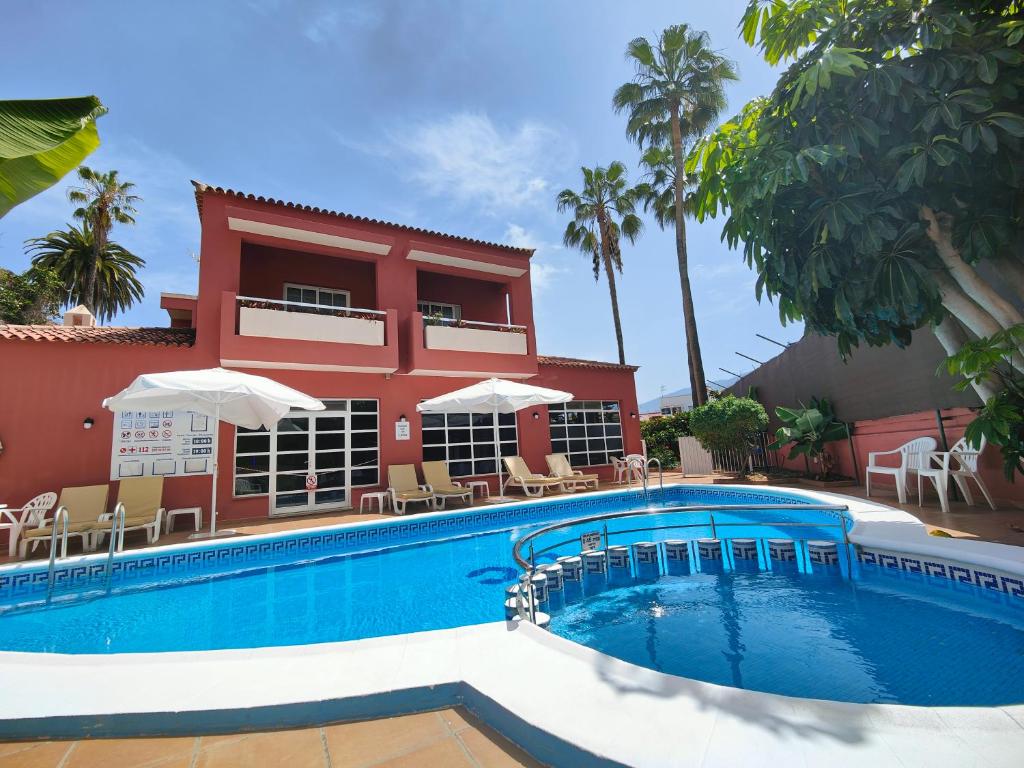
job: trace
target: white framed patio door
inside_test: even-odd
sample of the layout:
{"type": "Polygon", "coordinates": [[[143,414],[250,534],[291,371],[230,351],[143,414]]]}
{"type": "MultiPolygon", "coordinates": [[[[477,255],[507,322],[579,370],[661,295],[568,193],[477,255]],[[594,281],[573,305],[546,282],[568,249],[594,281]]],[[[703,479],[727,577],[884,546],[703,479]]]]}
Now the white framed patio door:
{"type": "Polygon", "coordinates": [[[282,418],[271,432],[269,493],[270,497],[270,516],[278,516],[349,507],[351,483],[351,419],[347,410],[329,408],[319,412],[293,412],[282,418]]]}

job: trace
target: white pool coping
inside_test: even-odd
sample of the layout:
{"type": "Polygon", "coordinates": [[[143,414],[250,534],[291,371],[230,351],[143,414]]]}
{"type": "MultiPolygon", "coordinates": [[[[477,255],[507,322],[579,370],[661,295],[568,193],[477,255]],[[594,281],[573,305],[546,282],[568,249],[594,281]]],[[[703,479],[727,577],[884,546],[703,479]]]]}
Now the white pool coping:
{"type": "MultiPolygon", "coordinates": [[[[167,723],[194,713],[325,702],[395,697],[395,712],[404,711],[403,691],[471,689],[490,706],[479,714],[541,758],[566,765],[581,761],[546,745],[549,737],[609,762],[637,766],[711,766],[766,765],[799,759],[800,764],[961,766],[966,765],[1020,766],[1024,761],[1024,705],[989,708],[930,708],[895,705],[867,705],[803,699],[737,689],[665,674],[624,662],[528,625],[514,627],[498,622],[461,628],[317,645],[213,651],[101,655],[73,655],[0,652],[0,726],[73,718],[91,721],[160,712],[167,723]]],[[[984,559],[989,567],[1024,574],[1024,549],[1003,545],[928,537],[921,522],[902,511],[858,499],[800,489],[799,493],[824,503],[846,503],[857,523],[849,538],[856,543],[924,554],[937,546],[946,558],[957,560],[984,559]]],[[[482,699],[464,699],[471,708],[482,699]]]]}

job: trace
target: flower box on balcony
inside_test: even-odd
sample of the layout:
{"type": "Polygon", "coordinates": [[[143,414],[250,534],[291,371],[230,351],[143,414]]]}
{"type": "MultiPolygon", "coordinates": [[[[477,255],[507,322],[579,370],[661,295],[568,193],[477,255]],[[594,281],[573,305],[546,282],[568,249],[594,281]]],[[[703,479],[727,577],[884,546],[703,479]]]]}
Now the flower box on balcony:
{"type": "Polygon", "coordinates": [[[384,320],[294,312],[241,306],[239,310],[239,335],[377,346],[384,346],[384,320]]]}
{"type": "Polygon", "coordinates": [[[430,349],[472,352],[523,355],[527,355],[527,337],[525,333],[505,330],[490,330],[442,325],[426,325],[424,329],[425,335],[425,346],[430,349]]]}

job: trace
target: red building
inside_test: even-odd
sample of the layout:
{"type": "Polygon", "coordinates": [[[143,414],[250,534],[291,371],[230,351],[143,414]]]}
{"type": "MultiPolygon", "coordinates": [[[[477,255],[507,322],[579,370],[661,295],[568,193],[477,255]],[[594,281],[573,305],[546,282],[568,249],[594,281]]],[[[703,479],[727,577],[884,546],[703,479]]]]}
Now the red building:
{"type": "MultiPolygon", "coordinates": [[[[328,411],[285,418],[273,431],[252,433],[221,425],[219,515],[228,520],[356,507],[362,493],[386,487],[387,465],[445,458],[454,477],[487,479],[494,488],[495,460],[491,416],[417,414],[417,402],[492,376],[570,391],[577,398],[564,408],[532,408],[499,422],[503,454],[521,454],[534,471],[546,473],[545,453],[567,452],[575,466],[595,468],[607,478],[611,456],[641,451],[633,366],[538,355],[534,331],[530,274],[532,251],[268,199],[194,182],[202,232],[198,295],[161,294],[161,305],[170,315],[169,328],[0,326],[0,501],[18,505],[41,491],[108,481],[114,416],[99,405],[141,373],[220,366],[268,376],[324,401],[328,411]],[[408,439],[397,439],[396,422],[409,421],[408,439]],[[317,488],[306,490],[308,474],[317,475],[317,488]]],[[[165,506],[208,506],[209,475],[168,479],[165,506]]]]}

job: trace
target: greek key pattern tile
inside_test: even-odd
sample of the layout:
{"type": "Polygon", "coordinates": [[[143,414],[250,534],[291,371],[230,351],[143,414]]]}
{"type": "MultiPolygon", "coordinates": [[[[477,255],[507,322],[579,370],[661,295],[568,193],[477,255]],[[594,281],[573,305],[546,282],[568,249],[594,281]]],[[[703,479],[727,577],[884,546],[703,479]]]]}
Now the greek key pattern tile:
{"type": "MultiPolygon", "coordinates": [[[[300,560],[416,543],[462,534],[495,530],[519,525],[577,517],[622,509],[627,499],[639,500],[643,491],[632,490],[587,497],[528,502],[490,509],[474,509],[420,519],[413,517],[346,526],[332,530],[314,529],[284,533],[255,540],[233,539],[194,548],[161,553],[160,549],[116,555],[109,571],[103,558],[86,564],[57,565],[51,593],[83,592],[114,587],[205,578],[240,571],[284,565],[300,560]]],[[[813,503],[805,497],[776,492],[721,489],[671,488],[650,490],[649,502],[684,505],[727,504],[741,508],[746,504],[813,503]]],[[[39,599],[48,592],[46,565],[16,568],[0,568],[0,611],[39,599]]]]}
{"type": "Polygon", "coordinates": [[[947,579],[954,582],[972,585],[1018,598],[1024,598],[1024,577],[1017,576],[970,565],[904,554],[869,550],[858,547],[858,560],[862,563],[900,571],[906,573],[947,579]]]}

